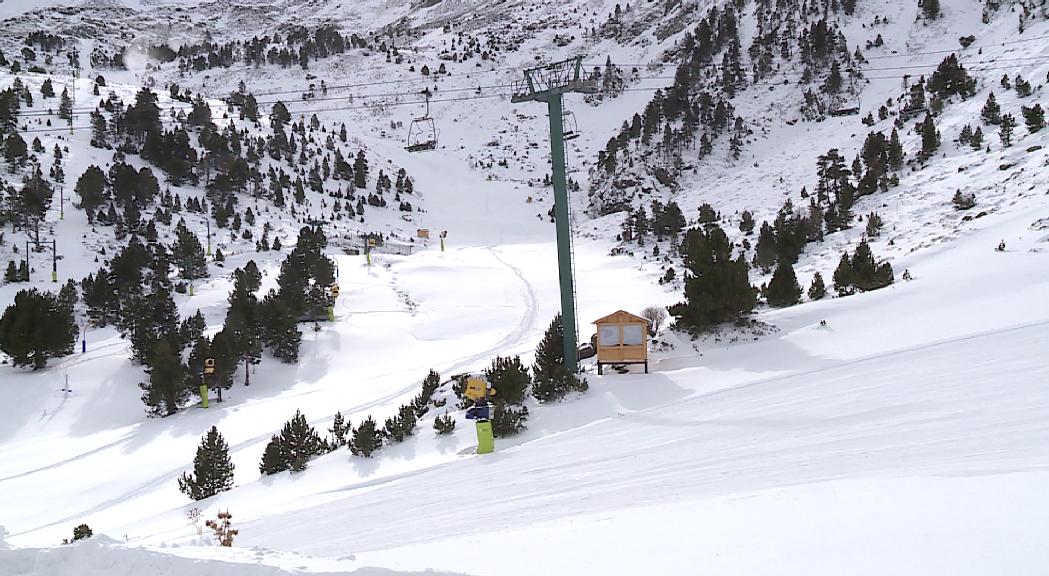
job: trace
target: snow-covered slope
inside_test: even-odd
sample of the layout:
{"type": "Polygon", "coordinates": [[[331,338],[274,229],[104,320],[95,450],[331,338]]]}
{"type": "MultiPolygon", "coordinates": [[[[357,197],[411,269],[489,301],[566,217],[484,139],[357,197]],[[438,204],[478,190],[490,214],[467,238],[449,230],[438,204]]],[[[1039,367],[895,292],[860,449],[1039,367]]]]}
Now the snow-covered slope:
{"type": "MultiPolygon", "coordinates": [[[[452,408],[459,425],[450,437],[433,434],[434,410],[421,419],[417,435],[366,460],[343,450],[318,458],[302,473],[261,476],[257,467],[267,440],[298,409],[322,432],[337,410],[356,423],[371,414],[381,421],[413,396],[431,367],[445,376],[484,369],[495,356],[522,355],[527,364],[559,303],[547,173],[545,110],[538,104],[510,104],[505,84],[536,59],[585,54],[588,64],[638,64],[640,78],[624,93],[592,107],[568,97],[583,135],[569,144],[570,176],[585,189],[598,150],[673,77],[674,64],[657,64],[683,33],[673,27],[677,9],[701,16],[707,3],[634,5],[629,33],[583,36],[615,10],[615,2],[216,2],[85,3],[76,15],[47,9],[0,24],[5,46],[44,24],[63,34],[126,27],[130,43],[246,39],[289,24],[335,23],[348,32],[397,42],[406,61],[389,65],[374,47],[311,63],[309,69],[243,66],[181,72],[172,64],[105,72],[109,90],[130,104],[140,82],[154,82],[165,110],[187,106],[166,97],[169,81],[207,96],[217,119],[240,80],[259,94],[260,110],[285,97],[295,120],[317,113],[326,129],[347,123],[351,150],[366,149],[374,165],[411,174],[422,209],[405,221],[395,212],[368,211],[368,226],[339,220],[338,238],[373,229],[408,236],[419,227],[448,231],[447,251],[418,238],[410,255],[379,253],[371,265],[332,246],[343,290],[332,323],[305,330],[299,364],[264,360],[247,389],[237,383],[222,403],[160,419],[145,419],[137,385],[145,376],[113,328],[88,329],[88,349],[32,373],[0,366],[0,520],[13,546],[57,545],[80,522],[117,541],[0,551],[0,576],[101,572],[227,574],[233,561],[246,573],[412,570],[436,569],[472,574],[699,572],[734,574],[1020,574],[1049,565],[1049,449],[1049,202],[1044,130],[1029,135],[1021,125],[1008,149],[987,126],[987,153],[952,142],[964,124],[974,124],[991,89],[1011,114],[1043,98],[1049,23],[1034,17],[1020,35],[1009,3],[983,24],[981,1],[944,2],[944,18],[928,25],[913,6],[873,0],[840,20],[850,47],[882,35],[886,46],[868,51],[860,115],[799,122],[800,87],[756,82],[732,101],[753,131],[737,161],[722,144],[679,183],[645,197],[677,201],[691,224],[701,203],[714,204],[734,239],[740,210],[771,221],[785,199],[815,186],[817,157],[836,147],[850,160],[869,131],[891,131],[894,115],[866,127],[859,119],[904,92],[903,74],[928,74],[968,33],[978,36],[961,60],[979,81],[975,97],[949,102],[937,120],[943,147],[925,164],[901,169],[899,186],[859,199],[855,213],[879,212],[887,225],[871,248],[897,270],[897,283],[879,291],[756,312],[747,326],[728,327],[695,340],[666,331],[648,373],[587,375],[590,392],[548,407],[532,403],[529,430],[479,457],[471,424],[452,408]],[[213,424],[223,431],[236,466],[235,489],[193,504],[176,487],[202,435],[213,424]],[[422,111],[413,92],[437,86],[432,111],[441,131],[437,152],[405,153],[403,123],[422,111]],[[229,508],[240,531],[233,551],[205,545],[185,514],[196,505],[209,517],[229,508]],[[460,31],[507,46],[490,60],[453,62],[438,56],[460,31]],[[1034,95],[1021,99],[997,84],[1003,72],[1032,79],[1034,95]],[[956,189],[976,194],[978,218],[965,218],[949,202],[956,189]],[[331,88],[327,100],[299,101],[306,84],[324,79],[331,88]],[[407,68],[443,63],[451,75],[425,78],[407,68]],[[559,47],[557,34],[577,37],[559,47]]],[[[623,214],[587,219],[585,194],[576,194],[575,255],[582,337],[592,334],[590,321],[618,309],[671,305],[682,299],[680,284],[656,284],[669,263],[648,244],[611,257],[623,214]]],[[[72,185],[88,165],[110,163],[112,152],[89,147],[90,131],[49,132],[40,100],[26,122],[48,149],[66,145],[65,220],[54,206],[47,219],[61,245],[60,280],[95,272],[98,247],[117,245],[108,229],[91,229],[83,212],[71,207],[72,185]]],[[[221,238],[228,262],[176,303],[184,317],[200,309],[211,327],[223,323],[233,269],[254,259],[272,286],[283,254],[255,251],[251,240],[221,238]]],[[[855,248],[863,223],[808,245],[796,268],[803,287],[816,271],[829,280],[842,250],[855,248]]],[[[261,204],[260,211],[288,245],[304,218],[261,204]]],[[[44,253],[33,253],[35,287],[51,288],[44,253]]],[[[42,4],[5,1],[0,16],[20,16],[42,4]]],[[[91,73],[77,83],[77,101],[93,103],[91,73]]],[[[900,130],[909,158],[921,147],[909,124],[900,130]]],[[[15,258],[22,233],[0,248],[0,264],[15,258]]],[[[81,38],[81,58],[110,39],[81,38]]],[[[243,122],[230,112],[239,127],[265,135],[269,125],[243,122]]],[[[0,286],[4,307],[25,283],[0,286]]],[[[37,94],[46,75],[20,73],[37,94]]],[[[204,216],[192,214],[188,225],[203,235],[204,216]]],[[[203,189],[188,184],[175,191],[198,196],[203,189]]],[[[313,208],[329,199],[310,193],[313,208]]]]}

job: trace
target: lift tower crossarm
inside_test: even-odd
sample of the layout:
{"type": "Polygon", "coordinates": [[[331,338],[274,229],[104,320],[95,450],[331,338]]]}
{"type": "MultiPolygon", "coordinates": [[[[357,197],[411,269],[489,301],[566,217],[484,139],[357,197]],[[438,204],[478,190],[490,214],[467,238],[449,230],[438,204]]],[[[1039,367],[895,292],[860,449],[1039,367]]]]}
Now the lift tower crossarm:
{"type": "Polygon", "coordinates": [[[516,103],[535,101],[547,103],[550,122],[550,133],[552,177],[555,199],[555,213],[561,304],[561,313],[564,347],[564,367],[572,373],[578,371],[577,350],[577,337],[571,242],[570,215],[566,178],[564,139],[562,120],[563,107],[562,96],[566,93],[593,93],[597,91],[596,82],[582,75],[582,56],[569,59],[524,70],[524,79],[513,82],[511,102],[516,103]]]}

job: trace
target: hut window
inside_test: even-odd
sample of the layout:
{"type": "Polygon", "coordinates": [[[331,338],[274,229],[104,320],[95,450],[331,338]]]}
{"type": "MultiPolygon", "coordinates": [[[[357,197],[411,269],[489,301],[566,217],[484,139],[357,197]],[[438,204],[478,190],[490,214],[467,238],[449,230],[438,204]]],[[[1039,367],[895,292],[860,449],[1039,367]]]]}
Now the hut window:
{"type": "Polygon", "coordinates": [[[638,346],[643,344],[643,326],[635,324],[633,325],[623,325],[623,344],[630,346],[638,346]]]}
{"type": "Polygon", "coordinates": [[[620,345],[620,333],[618,325],[612,325],[610,326],[600,326],[599,328],[598,341],[600,346],[616,346],[620,345]]]}

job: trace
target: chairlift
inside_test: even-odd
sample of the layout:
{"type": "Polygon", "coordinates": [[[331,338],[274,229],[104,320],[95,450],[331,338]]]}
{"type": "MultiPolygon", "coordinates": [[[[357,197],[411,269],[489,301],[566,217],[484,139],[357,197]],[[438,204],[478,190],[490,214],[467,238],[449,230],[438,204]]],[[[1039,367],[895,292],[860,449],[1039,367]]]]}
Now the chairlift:
{"type": "Polygon", "coordinates": [[[566,141],[572,140],[579,137],[578,126],[576,119],[573,112],[566,110],[562,112],[562,119],[563,139],[566,141]]]}
{"type": "Polygon", "coordinates": [[[421,92],[425,96],[426,106],[426,112],[424,116],[413,119],[410,125],[405,150],[409,152],[416,152],[434,150],[437,145],[437,138],[438,134],[434,120],[429,116],[429,104],[431,93],[429,88],[421,92]]]}

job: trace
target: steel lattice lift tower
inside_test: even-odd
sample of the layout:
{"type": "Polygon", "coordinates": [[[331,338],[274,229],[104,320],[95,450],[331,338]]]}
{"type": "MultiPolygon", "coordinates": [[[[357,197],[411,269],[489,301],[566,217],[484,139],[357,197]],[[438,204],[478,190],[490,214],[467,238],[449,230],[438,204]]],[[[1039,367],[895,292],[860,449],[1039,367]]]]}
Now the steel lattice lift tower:
{"type": "Polygon", "coordinates": [[[566,178],[563,115],[563,93],[593,93],[597,91],[596,82],[582,76],[582,56],[558,62],[526,69],[523,80],[513,82],[511,102],[516,103],[534,101],[547,102],[549,115],[552,173],[555,202],[555,211],[561,303],[561,315],[564,340],[564,365],[572,374],[578,370],[577,351],[577,338],[570,221],[570,210],[566,178]]]}

